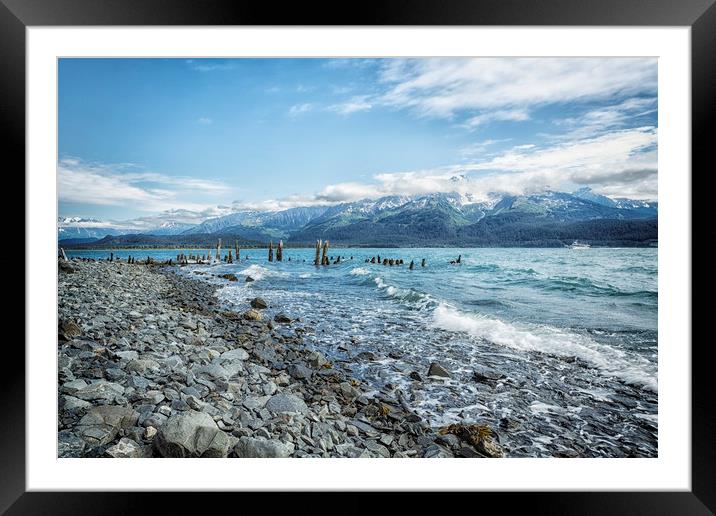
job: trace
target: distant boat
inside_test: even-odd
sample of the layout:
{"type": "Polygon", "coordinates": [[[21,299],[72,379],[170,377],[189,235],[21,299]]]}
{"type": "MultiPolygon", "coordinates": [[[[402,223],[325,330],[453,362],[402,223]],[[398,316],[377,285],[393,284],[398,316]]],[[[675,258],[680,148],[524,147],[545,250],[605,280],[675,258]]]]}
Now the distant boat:
{"type": "Polygon", "coordinates": [[[589,249],[591,246],[589,244],[580,242],[576,240],[573,243],[567,247],[571,248],[569,249],[589,249]]]}

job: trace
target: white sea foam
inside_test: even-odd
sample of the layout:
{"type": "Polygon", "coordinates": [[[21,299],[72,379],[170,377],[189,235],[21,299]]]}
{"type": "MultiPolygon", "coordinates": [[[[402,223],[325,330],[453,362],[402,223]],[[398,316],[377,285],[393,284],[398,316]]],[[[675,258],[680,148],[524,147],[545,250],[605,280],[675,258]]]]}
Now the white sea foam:
{"type": "Polygon", "coordinates": [[[362,267],[358,267],[353,269],[349,272],[350,275],[359,276],[369,275],[370,271],[367,269],[362,267]]]}
{"type": "Polygon", "coordinates": [[[442,329],[467,333],[475,337],[482,338],[496,344],[524,351],[534,351],[559,356],[574,356],[599,369],[603,374],[620,378],[627,383],[641,386],[657,393],[656,372],[653,365],[643,358],[604,344],[600,344],[587,337],[553,327],[532,325],[521,327],[504,322],[498,319],[477,314],[465,314],[442,302],[433,312],[433,325],[442,329]]]}
{"type": "Polygon", "coordinates": [[[239,272],[242,274],[250,276],[255,280],[260,280],[267,276],[272,274],[273,272],[266,268],[259,265],[254,264],[239,272]]]}

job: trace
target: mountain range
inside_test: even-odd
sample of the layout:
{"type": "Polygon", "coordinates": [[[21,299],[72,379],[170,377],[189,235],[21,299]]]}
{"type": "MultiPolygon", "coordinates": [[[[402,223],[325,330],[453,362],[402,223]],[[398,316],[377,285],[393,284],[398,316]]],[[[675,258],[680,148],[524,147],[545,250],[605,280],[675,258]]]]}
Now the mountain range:
{"type": "Polygon", "coordinates": [[[495,196],[487,201],[475,201],[471,196],[453,192],[411,196],[389,196],[327,206],[299,207],[274,212],[245,210],[209,219],[192,226],[176,223],[139,232],[114,228],[102,229],[98,220],[91,227],[72,227],[72,222],[61,224],[59,238],[96,238],[81,244],[89,247],[127,245],[201,245],[215,243],[217,238],[237,239],[246,245],[281,240],[288,244],[302,245],[315,243],[316,239],[328,239],[334,244],[372,246],[561,246],[576,239],[598,245],[615,245],[628,246],[653,245],[658,237],[658,203],[631,199],[614,199],[598,194],[587,187],[571,193],[552,191],[516,196],[495,196]]]}

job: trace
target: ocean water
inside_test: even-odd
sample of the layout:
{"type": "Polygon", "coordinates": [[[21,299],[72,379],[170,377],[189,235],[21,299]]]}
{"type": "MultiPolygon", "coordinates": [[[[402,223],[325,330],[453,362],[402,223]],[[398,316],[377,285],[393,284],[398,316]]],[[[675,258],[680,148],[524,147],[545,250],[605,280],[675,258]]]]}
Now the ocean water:
{"type": "MultiPolygon", "coordinates": [[[[301,328],[308,345],[322,351],[330,360],[352,370],[357,377],[373,389],[399,388],[410,405],[435,426],[464,421],[492,424],[509,456],[657,456],[657,332],[658,298],[656,249],[378,249],[336,249],[328,253],[343,258],[340,264],[315,268],[312,249],[286,249],[283,262],[267,262],[267,250],[242,250],[242,263],[186,266],[179,272],[222,285],[217,297],[231,309],[244,311],[252,297],[261,296],[270,303],[269,316],[279,311],[301,319],[290,328],[301,328]],[[426,375],[430,362],[437,361],[453,373],[453,379],[427,379],[426,375]],[[367,263],[365,259],[378,255],[382,258],[402,258],[405,264],[393,267],[367,263]],[[489,371],[495,379],[487,383],[475,380],[474,371],[489,371]],[[229,282],[213,276],[229,272],[242,276],[238,282],[229,282]],[[372,361],[355,357],[364,350],[376,355],[372,361]],[[409,375],[415,370],[424,380],[415,382],[409,375]],[[250,275],[257,281],[244,283],[244,275],[250,275]],[[410,259],[415,260],[415,270],[408,270],[410,259]],[[461,264],[451,264],[460,254],[461,264]],[[419,266],[424,257],[428,266],[419,266]]],[[[145,259],[148,252],[157,259],[176,258],[177,250],[117,251],[114,255],[126,259],[126,253],[145,259]]],[[[70,256],[106,257],[108,252],[68,252],[70,256]]]]}

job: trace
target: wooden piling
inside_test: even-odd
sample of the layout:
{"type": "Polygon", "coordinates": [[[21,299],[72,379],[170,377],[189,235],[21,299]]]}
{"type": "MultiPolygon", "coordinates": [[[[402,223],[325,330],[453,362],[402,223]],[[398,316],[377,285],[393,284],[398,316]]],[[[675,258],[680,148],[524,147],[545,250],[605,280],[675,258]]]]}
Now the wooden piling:
{"type": "Polygon", "coordinates": [[[232,251],[230,248],[228,252],[227,263],[233,263],[232,251]]]}
{"type": "Polygon", "coordinates": [[[271,262],[273,261],[273,247],[272,242],[269,243],[268,252],[268,261],[271,262]]]}
{"type": "Polygon", "coordinates": [[[412,259],[409,265],[409,270],[413,270],[414,268],[414,262],[412,259]]]}
{"type": "Polygon", "coordinates": [[[67,255],[66,254],[64,248],[61,247],[60,250],[61,256],[64,261],[68,261],[67,255]]]}
{"type": "Polygon", "coordinates": [[[283,245],[282,240],[280,240],[277,248],[276,257],[277,261],[282,261],[283,255],[283,245]]]}
{"type": "Polygon", "coordinates": [[[322,242],[319,238],[316,243],[315,256],[314,265],[318,266],[320,263],[320,255],[322,244],[322,242]]]}
{"type": "Polygon", "coordinates": [[[329,261],[327,253],[328,253],[329,246],[329,242],[327,239],[323,244],[322,254],[322,258],[321,263],[324,265],[329,265],[329,261]]]}
{"type": "Polygon", "coordinates": [[[456,261],[457,264],[461,264],[461,255],[459,255],[456,261]]]}
{"type": "Polygon", "coordinates": [[[238,240],[235,241],[236,261],[239,262],[240,262],[240,247],[238,241],[238,240]]]}
{"type": "Polygon", "coordinates": [[[423,258],[421,263],[421,267],[425,267],[426,265],[426,260],[427,259],[423,258]]]}
{"type": "Polygon", "coordinates": [[[221,263],[221,238],[219,238],[218,241],[217,245],[216,258],[219,263],[221,263]]]}

